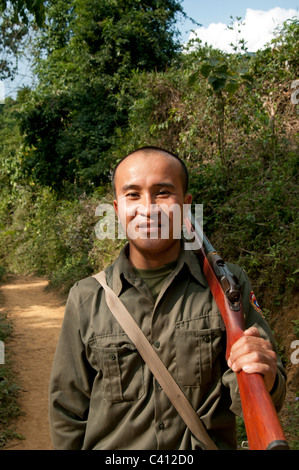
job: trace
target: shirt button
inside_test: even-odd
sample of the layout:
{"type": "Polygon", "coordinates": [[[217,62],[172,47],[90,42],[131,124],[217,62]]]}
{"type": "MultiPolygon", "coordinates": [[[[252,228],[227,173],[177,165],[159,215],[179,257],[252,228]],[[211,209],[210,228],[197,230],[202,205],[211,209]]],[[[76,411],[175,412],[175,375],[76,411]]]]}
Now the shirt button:
{"type": "Polygon", "coordinates": [[[204,334],[203,339],[206,343],[210,342],[210,336],[206,335],[205,336],[204,334]]]}
{"type": "Polygon", "coordinates": [[[160,347],[160,342],[159,341],[155,341],[154,344],[155,347],[158,348],[160,347]]]}
{"type": "Polygon", "coordinates": [[[165,427],[163,422],[161,421],[160,420],[158,427],[159,425],[159,429],[163,430],[164,428],[165,427]]]}
{"type": "Polygon", "coordinates": [[[155,379],[155,383],[156,387],[157,390],[161,390],[162,388],[158,381],[156,380],[158,379],[155,379]]]}

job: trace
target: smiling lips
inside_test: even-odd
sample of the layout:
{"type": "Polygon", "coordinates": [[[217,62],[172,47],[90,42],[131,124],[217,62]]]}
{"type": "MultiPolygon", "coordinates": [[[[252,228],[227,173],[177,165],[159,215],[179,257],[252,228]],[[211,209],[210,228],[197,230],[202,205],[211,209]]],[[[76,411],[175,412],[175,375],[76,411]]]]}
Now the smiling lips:
{"type": "Polygon", "coordinates": [[[158,224],[155,222],[151,222],[150,220],[150,222],[138,224],[138,228],[141,229],[152,229],[161,228],[161,224],[158,223],[158,224]]]}
{"type": "Polygon", "coordinates": [[[133,230],[142,238],[153,238],[155,239],[160,238],[162,227],[161,221],[157,220],[157,218],[153,219],[148,218],[147,220],[143,219],[139,221],[135,219],[134,223],[135,227],[133,230]]]}
{"type": "Polygon", "coordinates": [[[155,221],[150,221],[146,223],[142,223],[138,224],[136,228],[141,232],[152,233],[150,232],[155,232],[161,229],[161,224],[160,224],[155,221]]]}

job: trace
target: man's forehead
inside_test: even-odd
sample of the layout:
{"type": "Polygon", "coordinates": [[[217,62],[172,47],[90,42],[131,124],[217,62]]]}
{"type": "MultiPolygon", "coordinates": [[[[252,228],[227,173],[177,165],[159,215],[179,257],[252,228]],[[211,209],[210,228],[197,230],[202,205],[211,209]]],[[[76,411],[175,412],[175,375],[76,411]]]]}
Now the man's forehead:
{"type": "Polygon", "coordinates": [[[116,177],[118,172],[123,170],[132,168],[140,163],[141,165],[145,163],[147,164],[151,164],[153,159],[159,159],[164,160],[171,165],[176,164],[180,165],[176,158],[169,154],[165,152],[161,151],[153,151],[147,152],[140,150],[126,157],[119,165],[116,171],[115,175],[116,177]]]}

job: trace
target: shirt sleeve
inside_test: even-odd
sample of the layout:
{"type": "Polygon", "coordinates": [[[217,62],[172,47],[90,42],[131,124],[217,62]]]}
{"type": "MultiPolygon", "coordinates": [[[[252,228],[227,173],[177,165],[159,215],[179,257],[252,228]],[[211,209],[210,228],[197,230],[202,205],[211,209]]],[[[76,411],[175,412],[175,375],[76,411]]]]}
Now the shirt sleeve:
{"type": "MultiPolygon", "coordinates": [[[[270,393],[273,402],[277,411],[281,409],[285,398],[286,390],[286,374],[276,346],[274,337],[268,324],[254,296],[250,282],[245,271],[235,265],[228,264],[229,269],[237,276],[242,290],[242,298],[245,321],[245,328],[247,329],[252,326],[254,326],[259,330],[261,337],[271,342],[273,348],[277,356],[277,373],[275,383],[270,393]]],[[[223,379],[223,383],[230,388],[230,392],[232,401],[231,410],[237,415],[242,416],[242,408],[238,388],[236,374],[229,368],[224,374],[223,379]]]]}
{"type": "Polygon", "coordinates": [[[50,379],[49,390],[49,420],[51,436],[54,448],[58,450],[77,450],[82,449],[87,421],[92,383],[94,375],[90,365],[86,359],[85,346],[81,340],[79,316],[76,297],[76,285],[71,290],[67,302],[64,317],[56,350],[54,357],[50,379]]]}

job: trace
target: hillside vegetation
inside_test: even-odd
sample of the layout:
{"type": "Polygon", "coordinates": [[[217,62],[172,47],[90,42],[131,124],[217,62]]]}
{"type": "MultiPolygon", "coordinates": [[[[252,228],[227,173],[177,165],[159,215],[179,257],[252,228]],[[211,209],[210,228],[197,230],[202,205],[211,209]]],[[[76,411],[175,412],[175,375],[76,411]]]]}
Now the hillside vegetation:
{"type": "MultiPolygon", "coordinates": [[[[238,263],[247,271],[259,302],[276,335],[286,367],[291,368],[289,344],[285,342],[281,311],[291,306],[298,291],[298,171],[299,163],[298,144],[299,84],[295,82],[299,77],[299,24],[295,19],[286,22],[273,43],[255,54],[249,54],[243,41],[236,43],[234,53],[228,55],[194,40],[183,51],[176,47],[170,47],[170,37],[164,34],[164,56],[156,43],[152,43],[156,56],[151,62],[142,48],[136,56],[125,54],[132,38],[124,33],[125,21],[116,23],[123,33],[109,42],[97,32],[98,24],[92,16],[94,2],[76,2],[82,16],[74,16],[74,10],[63,11],[73,2],[53,2],[51,23],[46,23],[34,45],[35,51],[48,50],[34,63],[39,84],[33,89],[20,89],[16,100],[7,99],[0,110],[0,276],[5,278],[5,273],[31,273],[48,276],[51,286],[67,292],[75,281],[101,269],[113,260],[124,241],[96,238],[95,227],[99,219],[94,213],[100,202],[113,202],[110,180],[111,171],[122,156],[143,145],[156,145],[179,154],[187,164],[190,174],[190,189],[194,203],[204,204],[204,231],[227,261],[238,263]]],[[[287,321],[291,334],[298,338],[299,320],[294,316],[287,321]]],[[[133,24],[137,36],[141,26],[141,19],[133,24]]],[[[298,371],[291,385],[298,391],[298,371]]],[[[107,19],[106,30],[112,32],[107,19]]]]}

